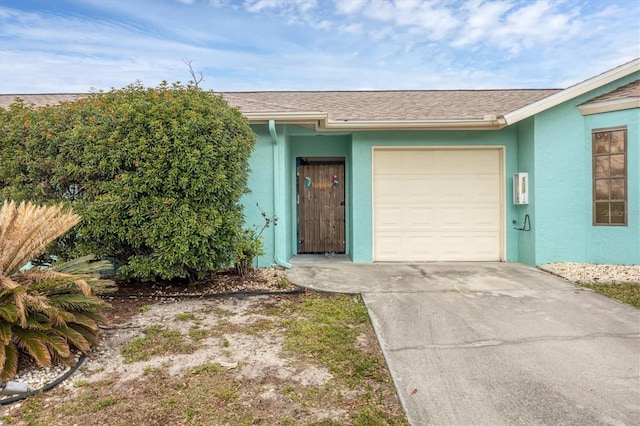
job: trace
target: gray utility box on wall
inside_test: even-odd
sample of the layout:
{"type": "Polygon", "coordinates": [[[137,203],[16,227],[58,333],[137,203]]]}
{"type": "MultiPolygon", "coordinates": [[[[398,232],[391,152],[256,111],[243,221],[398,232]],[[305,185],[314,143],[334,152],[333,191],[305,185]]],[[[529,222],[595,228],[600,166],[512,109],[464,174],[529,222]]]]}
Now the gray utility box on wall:
{"type": "Polygon", "coordinates": [[[516,205],[524,205],[528,204],[528,188],[529,184],[528,177],[528,173],[523,172],[513,174],[513,203],[516,205]]]}

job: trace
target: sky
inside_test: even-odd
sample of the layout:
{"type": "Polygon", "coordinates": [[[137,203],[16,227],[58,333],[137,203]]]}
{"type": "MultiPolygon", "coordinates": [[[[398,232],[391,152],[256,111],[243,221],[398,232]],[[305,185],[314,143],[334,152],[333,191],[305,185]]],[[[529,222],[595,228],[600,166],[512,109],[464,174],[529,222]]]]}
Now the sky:
{"type": "Polygon", "coordinates": [[[136,82],[153,88],[163,81],[187,83],[191,79],[188,64],[204,78],[199,84],[203,89],[218,91],[479,89],[522,88],[565,88],[634,59],[640,56],[640,1],[632,0],[181,0],[0,0],[0,94],[54,93],[84,93],[89,91],[117,89],[136,82]]]}

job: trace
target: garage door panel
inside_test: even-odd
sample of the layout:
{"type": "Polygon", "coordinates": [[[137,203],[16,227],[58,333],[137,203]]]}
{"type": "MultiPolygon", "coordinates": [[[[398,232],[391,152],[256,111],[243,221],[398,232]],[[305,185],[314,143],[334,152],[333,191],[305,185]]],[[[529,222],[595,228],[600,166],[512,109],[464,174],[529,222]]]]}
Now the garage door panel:
{"type": "Polygon", "coordinates": [[[471,221],[470,226],[475,230],[483,230],[500,232],[500,210],[494,206],[488,206],[486,207],[475,207],[471,209],[471,221]]]}
{"type": "Polygon", "coordinates": [[[387,151],[384,156],[374,156],[374,172],[377,174],[398,174],[398,169],[393,165],[403,162],[403,155],[402,151],[387,151]]]}
{"type": "Polygon", "coordinates": [[[437,178],[433,176],[422,176],[408,175],[404,181],[398,182],[398,186],[397,190],[405,196],[405,200],[410,199],[411,203],[430,202],[437,198],[437,189],[439,185],[439,182],[437,178]]]}
{"type": "Polygon", "coordinates": [[[403,238],[400,234],[388,233],[383,233],[377,237],[379,242],[376,246],[374,256],[379,259],[383,259],[386,261],[403,261],[403,250],[398,250],[397,247],[403,247],[403,238]]]}
{"type": "Polygon", "coordinates": [[[397,207],[382,207],[378,209],[378,214],[376,214],[375,221],[376,228],[382,230],[395,229],[393,230],[405,229],[404,209],[397,207]]]}
{"type": "Polygon", "coordinates": [[[430,151],[428,155],[432,157],[432,161],[433,167],[430,172],[438,174],[447,173],[452,174],[465,173],[465,170],[468,170],[468,161],[465,157],[465,153],[461,151],[456,152],[452,150],[436,150],[430,151]]]}
{"type": "Polygon", "coordinates": [[[401,176],[389,175],[382,179],[378,182],[378,187],[376,187],[376,203],[378,204],[399,203],[405,199],[405,197],[401,190],[403,181],[401,176]]]}
{"type": "Polygon", "coordinates": [[[468,209],[463,205],[456,206],[449,206],[445,208],[438,208],[438,223],[436,224],[439,229],[451,229],[455,230],[465,226],[465,222],[469,221],[471,219],[468,216],[468,209]]]}
{"type": "Polygon", "coordinates": [[[406,232],[412,229],[418,228],[418,230],[431,230],[434,226],[434,222],[435,208],[431,206],[427,205],[414,205],[407,209],[408,215],[408,223],[405,227],[406,232]]]}
{"type": "Polygon", "coordinates": [[[443,234],[440,239],[440,243],[439,258],[436,260],[461,260],[466,258],[465,254],[467,239],[465,235],[459,235],[443,234]]]}
{"type": "Polygon", "coordinates": [[[477,173],[481,173],[494,174],[499,171],[501,166],[500,161],[500,156],[496,154],[498,150],[477,150],[473,151],[468,151],[467,154],[468,168],[473,170],[477,173]]]}
{"type": "Polygon", "coordinates": [[[470,249],[466,256],[469,260],[476,261],[484,261],[489,257],[494,255],[494,247],[499,244],[498,238],[494,235],[481,234],[477,234],[472,237],[470,247],[472,246],[476,248],[472,251],[470,249]]]}
{"type": "Polygon", "coordinates": [[[499,187],[500,181],[499,176],[474,175],[474,176],[469,184],[467,193],[473,202],[487,202],[500,203],[500,193],[495,191],[495,188],[499,187]]]}
{"type": "Polygon", "coordinates": [[[501,154],[498,149],[408,149],[404,150],[379,150],[374,152],[374,261],[395,261],[500,260],[502,235],[502,191],[501,154]]]}
{"type": "Polygon", "coordinates": [[[452,175],[439,177],[439,203],[454,202],[463,202],[468,199],[470,191],[468,191],[468,187],[464,176],[452,175]]]}
{"type": "Polygon", "coordinates": [[[433,168],[434,164],[434,159],[430,154],[422,153],[415,155],[415,151],[395,150],[386,151],[386,152],[384,157],[380,157],[374,158],[374,172],[380,174],[396,174],[405,175],[413,173],[414,170],[427,169],[433,168]],[[404,168],[398,168],[396,164],[403,164],[404,168]]]}

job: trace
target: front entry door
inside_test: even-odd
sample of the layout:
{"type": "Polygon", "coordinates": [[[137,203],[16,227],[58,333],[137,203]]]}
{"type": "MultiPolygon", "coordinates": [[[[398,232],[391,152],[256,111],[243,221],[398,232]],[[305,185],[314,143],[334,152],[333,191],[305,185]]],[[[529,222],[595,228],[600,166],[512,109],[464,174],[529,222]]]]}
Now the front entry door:
{"type": "Polygon", "coordinates": [[[344,162],[336,163],[314,163],[298,166],[297,173],[298,203],[298,229],[299,253],[345,253],[345,200],[344,177],[345,169],[344,162]]]}

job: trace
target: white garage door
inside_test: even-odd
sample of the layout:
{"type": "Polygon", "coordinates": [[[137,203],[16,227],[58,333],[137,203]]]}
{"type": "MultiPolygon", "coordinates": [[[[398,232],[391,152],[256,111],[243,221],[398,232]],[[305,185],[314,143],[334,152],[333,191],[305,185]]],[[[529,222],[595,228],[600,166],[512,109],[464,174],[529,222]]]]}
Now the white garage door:
{"type": "Polygon", "coordinates": [[[498,149],[374,149],[374,261],[501,261],[502,221],[502,151],[498,149]]]}

